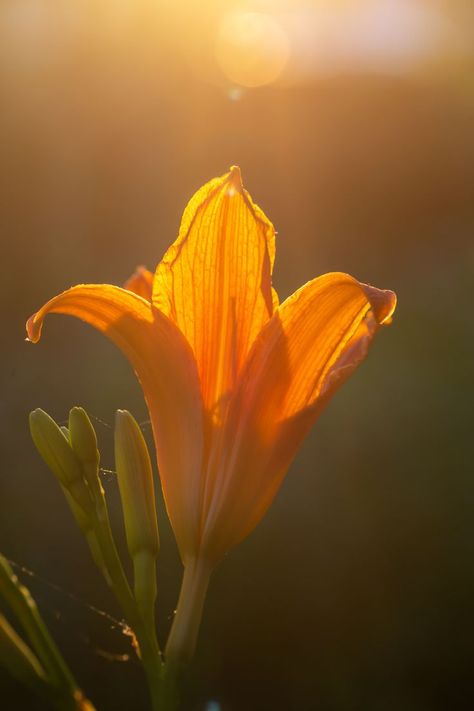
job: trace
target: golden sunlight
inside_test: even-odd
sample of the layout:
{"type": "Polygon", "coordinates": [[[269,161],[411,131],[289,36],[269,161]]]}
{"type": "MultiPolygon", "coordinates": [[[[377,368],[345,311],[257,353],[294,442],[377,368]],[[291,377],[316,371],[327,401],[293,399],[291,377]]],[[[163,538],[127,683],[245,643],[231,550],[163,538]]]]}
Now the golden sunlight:
{"type": "Polygon", "coordinates": [[[0,442],[0,711],[134,711],[312,711],[433,711],[474,709],[474,512],[472,450],[474,320],[465,305],[474,282],[474,229],[474,0],[0,0],[0,88],[2,280],[0,442]]]}
{"type": "Polygon", "coordinates": [[[220,24],[217,36],[215,49],[217,62],[224,73],[232,82],[245,87],[256,87],[272,83],[278,78],[286,66],[290,53],[289,39],[285,31],[277,19],[270,15],[258,12],[233,11],[224,17],[220,24]]]}

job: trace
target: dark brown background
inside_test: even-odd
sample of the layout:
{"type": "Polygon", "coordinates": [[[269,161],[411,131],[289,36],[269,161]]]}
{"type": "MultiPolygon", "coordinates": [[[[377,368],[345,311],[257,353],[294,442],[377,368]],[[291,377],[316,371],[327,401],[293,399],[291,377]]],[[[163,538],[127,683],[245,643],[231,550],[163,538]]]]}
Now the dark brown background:
{"type": "MultiPolygon", "coordinates": [[[[24,343],[24,321],[45,299],[78,282],[122,283],[139,262],[153,267],[176,235],[183,206],[196,188],[238,162],[246,185],[280,233],[274,282],[282,298],[316,274],[339,269],[399,294],[399,305],[393,325],[380,335],[366,363],[334,399],[300,452],[272,509],[253,535],[226,558],[212,581],[195,662],[186,680],[183,709],[198,710],[214,699],[226,711],[254,710],[399,711],[465,710],[474,708],[474,473],[472,468],[474,205],[473,60],[469,54],[443,51],[426,67],[386,74],[373,70],[331,73],[247,91],[235,102],[222,75],[196,73],[184,49],[198,29],[196,16],[186,4],[135,2],[125,24],[114,24],[113,4],[5,0],[0,11],[0,75],[2,380],[0,395],[0,551],[37,573],[25,578],[82,686],[102,711],[148,708],[138,663],[111,661],[109,655],[130,652],[127,638],[83,603],[119,616],[114,602],[94,569],[57,486],[31,446],[27,424],[28,412],[39,405],[61,421],[73,404],[82,404],[96,418],[105,469],[113,469],[111,425],[115,408],[128,408],[142,421],[148,419],[140,390],[124,358],[100,336],[75,320],[52,316],[39,346],[24,343]]],[[[161,507],[162,552],[159,573],[160,637],[165,635],[177,593],[180,569],[174,544],[161,507]]],[[[1,709],[43,708],[0,671],[1,709]]],[[[472,4],[451,1],[444,17],[469,38],[472,4]]],[[[114,474],[103,474],[114,521],[122,538],[114,474]]],[[[209,3],[206,29],[218,10],[209,3]]]]}

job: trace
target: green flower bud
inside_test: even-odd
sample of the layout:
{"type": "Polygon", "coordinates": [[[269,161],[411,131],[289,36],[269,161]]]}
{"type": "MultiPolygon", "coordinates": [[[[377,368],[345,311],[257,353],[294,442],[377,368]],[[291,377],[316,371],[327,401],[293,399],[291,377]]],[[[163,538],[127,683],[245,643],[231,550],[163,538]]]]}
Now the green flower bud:
{"type": "Polygon", "coordinates": [[[99,453],[97,447],[97,437],[93,426],[85,410],[81,407],[74,407],[70,410],[69,417],[69,435],[72,448],[79,460],[84,463],[90,463],[99,464],[99,453]]]}
{"type": "Polygon", "coordinates": [[[81,464],[72,449],[63,432],[52,418],[44,411],[39,408],[30,413],[29,419],[31,435],[38,451],[43,460],[59,481],[71,494],[84,511],[88,511],[92,504],[88,488],[84,480],[81,464]]]}
{"type": "Polygon", "coordinates": [[[115,429],[115,457],[117,474],[124,516],[127,542],[132,559],[139,551],[148,550],[156,557],[159,549],[159,539],[155,505],[154,483],[150,458],[147,446],[139,426],[131,414],[124,410],[118,410],[116,414],[115,429]]]}
{"type": "Polygon", "coordinates": [[[104,493],[99,478],[99,466],[100,456],[97,446],[97,437],[93,426],[85,410],[81,407],[74,407],[70,410],[69,417],[69,436],[72,448],[78,459],[81,463],[84,477],[88,484],[91,493],[97,508],[101,508],[103,504],[104,493]]]}
{"type": "Polygon", "coordinates": [[[44,411],[39,408],[30,413],[29,419],[31,435],[39,453],[47,465],[63,485],[67,487],[71,483],[82,478],[81,466],[61,430],[53,419],[44,411]]]}

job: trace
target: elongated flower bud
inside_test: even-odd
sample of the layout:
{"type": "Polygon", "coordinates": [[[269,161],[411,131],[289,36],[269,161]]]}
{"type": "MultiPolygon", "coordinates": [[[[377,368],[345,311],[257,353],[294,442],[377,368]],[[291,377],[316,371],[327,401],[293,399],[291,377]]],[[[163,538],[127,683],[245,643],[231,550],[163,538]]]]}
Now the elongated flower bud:
{"type": "Polygon", "coordinates": [[[139,426],[131,414],[123,409],[116,412],[115,435],[115,460],[124,517],[128,548],[133,561],[134,577],[134,595],[140,615],[148,629],[154,629],[155,623],[154,607],[157,593],[156,570],[156,559],[159,549],[159,539],[156,515],[153,477],[151,464],[147,446],[139,426]]]}
{"type": "Polygon", "coordinates": [[[39,453],[47,465],[63,485],[67,487],[71,483],[81,478],[82,474],[80,465],[65,437],[63,433],[54,420],[45,412],[39,408],[30,413],[29,419],[31,435],[39,453]]]}
{"type": "Polygon", "coordinates": [[[90,491],[94,499],[96,506],[100,507],[103,503],[104,492],[99,479],[99,466],[100,456],[97,446],[97,437],[93,426],[85,410],[81,407],[74,407],[70,410],[69,417],[69,437],[72,449],[82,466],[83,474],[89,486],[90,491]]]}
{"type": "Polygon", "coordinates": [[[72,448],[78,459],[84,463],[94,463],[98,465],[99,461],[99,453],[97,447],[97,439],[95,431],[90,419],[85,410],[81,407],[74,407],[70,410],[69,417],[69,435],[72,448]]]}
{"type": "Polygon", "coordinates": [[[86,483],[84,482],[81,464],[71,447],[63,431],[49,415],[38,407],[30,415],[29,419],[32,438],[39,453],[47,465],[59,481],[71,494],[84,511],[88,511],[91,506],[91,498],[86,483]]]}
{"type": "Polygon", "coordinates": [[[141,551],[146,550],[157,556],[159,548],[159,539],[156,515],[153,477],[151,463],[147,446],[139,426],[131,414],[124,410],[118,410],[116,414],[115,433],[115,457],[117,474],[124,516],[127,543],[132,558],[141,551]]]}

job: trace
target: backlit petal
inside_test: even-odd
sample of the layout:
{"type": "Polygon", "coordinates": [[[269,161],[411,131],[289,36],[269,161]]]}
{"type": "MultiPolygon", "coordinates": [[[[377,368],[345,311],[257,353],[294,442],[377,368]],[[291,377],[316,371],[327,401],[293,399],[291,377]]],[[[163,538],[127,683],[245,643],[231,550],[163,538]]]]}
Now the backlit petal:
{"type": "Polygon", "coordinates": [[[29,339],[34,342],[39,341],[43,320],[48,313],[60,313],[74,316],[90,324],[109,337],[125,354],[133,366],[142,385],[153,425],[158,461],[165,499],[182,557],[192,554],[197,539],[198,515],[198,483],[202,456],[202,403],[196,366],[190,347],[175,325],[165,316],[152,307],[150,303],[133,293],[115,286],[103,285],[79,285],[64,292],[51,300],[28,320],[27,329],[29,339]]]}
{"type": "Polygon", "coordinates": [[[276,296],[271,287],[271,275],[275,252],[273,226],[243,188],[239,168],[232,168],[229,173],[208,183],[193,196],[184,213],[178,238],[165,255],[156,272],[153,293],[153,303],[176,323],[191,345],[197,361],[205,407],[211,413],[214,422],[221,421],[230,394],[254,340],[273,312],[276,296]]]}
{"type": "Polygon", "coordinates": [[[153,284],[154,274],[143,266],[138,266],[135,271],[124,284],[123,288],[127,290],[132,291],[148,301],[151,301],[152,297],[153,284]]]}
{"type": "Polygon", "coordinates": [[[323,407],[337,388],[366,356],[370,342],[380,325],[389,321],[396,304],[394,292],[378,290],[360,283],[348,275],[336,273],[325,275],[308,283],[282,304],[259,336],[249,356],[230,407],[224,435],[209,474],[215,485],[209,488],[211,495],[205,505],[203,547],[210,547],[217,556],[246,536],[260,520],[270,504],[294,455],[323,407]]]}

